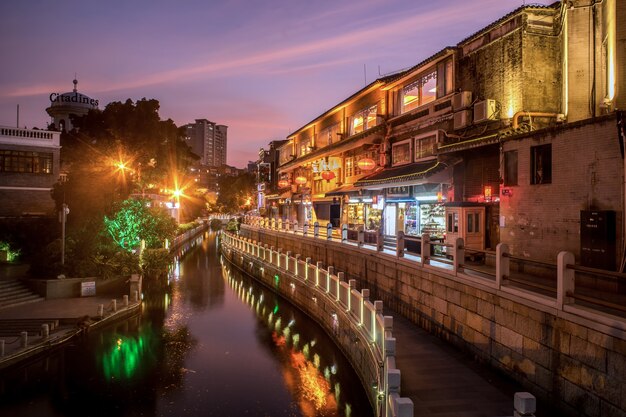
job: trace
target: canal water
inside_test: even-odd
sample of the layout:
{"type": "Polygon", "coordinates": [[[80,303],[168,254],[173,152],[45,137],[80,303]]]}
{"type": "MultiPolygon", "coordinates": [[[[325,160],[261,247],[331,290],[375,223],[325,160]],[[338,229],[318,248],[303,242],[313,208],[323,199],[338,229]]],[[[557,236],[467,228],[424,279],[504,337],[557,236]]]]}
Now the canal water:
{"type": "Polygon", "coordinates": [[[345,359],[321,329],[306,316],[249,277],[222,269],[214,233],[208,233],[190,245],[175,263],[167,289],[157,289],[145,282],[142,314],[85,336],[35,361],[0,373],[0,416],[235,416],[330,416],[365,417],[374,415],[358,378],[345,359]]]}

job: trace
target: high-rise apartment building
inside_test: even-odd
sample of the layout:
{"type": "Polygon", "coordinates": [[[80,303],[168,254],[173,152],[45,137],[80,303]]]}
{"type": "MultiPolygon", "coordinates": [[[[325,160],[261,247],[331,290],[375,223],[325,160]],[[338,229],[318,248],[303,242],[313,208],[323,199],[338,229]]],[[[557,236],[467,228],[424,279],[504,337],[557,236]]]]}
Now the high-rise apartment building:
{"type": "Polygon", "coordinates": [[[193,152],[201,157],[200,164],[211,167],[219,167],[226,164],[227,146],[227,126],[223,125],[219,125],[206,119],[196,119],[195,123],[191,123],[184,126],[186,139],[193,152]]]}

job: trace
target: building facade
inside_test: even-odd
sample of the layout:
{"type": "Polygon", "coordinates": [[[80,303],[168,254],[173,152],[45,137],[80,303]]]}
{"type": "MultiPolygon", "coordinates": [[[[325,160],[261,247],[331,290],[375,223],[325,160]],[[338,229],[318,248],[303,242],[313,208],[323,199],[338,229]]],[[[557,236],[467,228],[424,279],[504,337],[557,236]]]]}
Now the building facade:
{"type": "Polygon", "coordinates": [[[279,201],[284,202],[277,215],[285,219],[335,225],[346,224],[352,229],[372,233],[418,235],[425,233],[441,241],[463,236],[468,250],[495,250],[497,243],[508,243],[513,255],[554,262],[559,250],[572,250],[580,260],[584,257],[584,218],[590,212],[608,212],[611,261],[602,266],[608,269],[619,268],[623,254],[624,162],[620,153],[619,116],[615,109],[626,108],[625,73],[626,6],[622,1],[608,0],[600,3],[587,1],[562,2],[547,6],[530,5],[521,7],[458,43],[442,50],[409,69],[382,77],[331,108],[287,137],[287,141],[278,148],[279,201]]]}
{"type": "Polygon", "coordinates": [[[227,126],[223,125],[219,125],[206,119],[196,119],[194,123],[184,125],[186,141],[194,153],[201,157],[200,164],[209,167],[219,167],[226,164],[227,146],[227,126]]]}
{"type": "Polygon", "coordinates": [[[55,215],[55,203],[51,195],[52,188],[59,178],[60,168],[60,132],[32,129],[24,129],[0,126],[0,202],[0,217],[10,218],[23,217],[46,217],[55,215]]]}

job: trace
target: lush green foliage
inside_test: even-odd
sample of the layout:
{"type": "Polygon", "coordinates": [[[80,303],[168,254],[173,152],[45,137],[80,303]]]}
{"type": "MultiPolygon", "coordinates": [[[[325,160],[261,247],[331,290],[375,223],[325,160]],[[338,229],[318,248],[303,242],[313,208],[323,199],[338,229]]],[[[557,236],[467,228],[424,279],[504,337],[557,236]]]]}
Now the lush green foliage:
{"type": "Polygon", "coordinates": [[[138,247],[143,239],[147,248],[157,248],[163,246],[165,239],[173,239],[177,227],[174,220],[163,210],[159,208],[149,207],[147,200],[137,199],[129,199],[122,202],[112,218],[104,217],[104,223],[107,231],[115,243],[120,247],[129,252],[138,247]]]}
{"type": "Polygon", "coordinates": [[[20,254],[20,249],[12,247],[10,243],[5,241],[0,241],[0,251],[5,251],[7,256],[7,261],[10,262],[16,261],[20,254]]]}
{"type": "Polygon", "coordinates": [[[226,230],[229,231],[235,232],[239,231],[239,222],[236,218],[231,218],[226,226],[226,230]]]}

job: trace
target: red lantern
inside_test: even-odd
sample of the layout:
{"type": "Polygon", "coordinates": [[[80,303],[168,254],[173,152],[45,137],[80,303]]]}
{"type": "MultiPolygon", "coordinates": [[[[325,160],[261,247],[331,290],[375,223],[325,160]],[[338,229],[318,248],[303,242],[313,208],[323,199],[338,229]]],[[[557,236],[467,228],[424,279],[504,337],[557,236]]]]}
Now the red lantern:
{"type": "Polygon", "coordinates": [[[278,181],[278,186],[281,188],[285,188],[289,186],[290,184],[290,182],[286,179],[282,179],[278,181]]]}
{"type": "Polygon", "coordinates": [[[335,174],[333,171],[323,171],[321,174],[322,179],[327,180],[325,181],[330,182],[330,180],[334,179],[336,175],[335,174]]]}
{"type": "Polygon", "coordinates": [[[302,176],[299,176],[295,178],[295,183],[299,185],[303,185],[307,183],[307,181],[306,177],[302,176]]]}
{"type": "Polygon", "coordinates": [[[376,167],[376,163],[373,159],[369,158],[362,158],[364,159],[360,159],[357,163],[357,165],[361,171],[369,171],[375,168],[376,167]]]}

